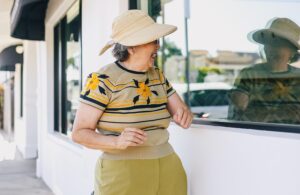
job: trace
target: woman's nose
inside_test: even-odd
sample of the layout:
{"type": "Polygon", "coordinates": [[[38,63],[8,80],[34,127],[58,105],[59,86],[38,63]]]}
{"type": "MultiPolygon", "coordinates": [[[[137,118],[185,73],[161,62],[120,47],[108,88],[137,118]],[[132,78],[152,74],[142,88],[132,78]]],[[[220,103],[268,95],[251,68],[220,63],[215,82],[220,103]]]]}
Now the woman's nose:
{"type": "Polygon", "coordinates": [[[159,43],[157,44],[156,45],[157,50],[161,49],[160,48],[160,44],[159,43]]]}

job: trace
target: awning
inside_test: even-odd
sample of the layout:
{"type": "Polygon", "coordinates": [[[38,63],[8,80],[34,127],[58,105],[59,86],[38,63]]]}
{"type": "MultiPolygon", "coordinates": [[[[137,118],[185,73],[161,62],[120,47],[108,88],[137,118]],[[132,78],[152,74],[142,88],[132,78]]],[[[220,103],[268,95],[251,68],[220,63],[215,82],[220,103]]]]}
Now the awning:
{"type": "Polygon", "coordinates": [[[15,71],[15,65],[18,64],[23,64],[23,50],[22,45],[14,45],[4,49],[0,54],[0,71],[15,71]]]}
{"type": "Polygon", "coordinates": [[[44,21],[46,13],[48,2],[48,0],[14,0],[14,3],[10,14],[11,18],[10,24],[11,26],[11,36],[16,38],[30,40],[44,40],[45,38],[45,28],[44,21]]]}

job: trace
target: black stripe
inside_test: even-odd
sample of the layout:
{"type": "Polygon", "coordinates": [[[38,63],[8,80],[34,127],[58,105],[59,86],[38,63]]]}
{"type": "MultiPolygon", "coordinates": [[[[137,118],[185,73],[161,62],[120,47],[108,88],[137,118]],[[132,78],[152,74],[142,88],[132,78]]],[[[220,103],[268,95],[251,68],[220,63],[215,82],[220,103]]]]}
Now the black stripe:
{"type": "MultiPolygon", "coordinates": [[[[124,88],[120,90],[116,90],[114,91],[107,86],[101,79],[100,82],[101,80],[101,84],[102,82],[104,86],[109,89],[112,93],[116,93],[121,91],[127,88],[138,88],[135,86],[130,86],[124,87],[124,88]]],[[[151,85],[148,85],[148,87],[157,86],[161,85],[161,83],[157,84],[151,85]]]]}
{"type": "Polygon", "coordinates": [[[108,121],[99,120],[99,122],[116,123],[121,124],[127,124],[138,123],[149,122],[161,120],[165,119],[169,119],[170,117],[171,116],[168,117],[161,118],[150,120],[144,121],[130,122],[122,122],[108,121]]]}
{"type": "Polygon", "coordinates": [[[168,94],[173,90],[172,86],[171,88],[167,90],[167,94],[168,94]]]}
{"type": "Polygon", "coordinates": [[[162,108],[154,110],[141,111],[131,112],[123,111],[125,112],[115,112],[107,111],[109,112],[105,111],[105,113],[120,114],[128,114],[143,113],[150,112],[154,112],[166,109],[165,107],[162,108]]]}
{"type": "Polygon", "coordinates": [[[107,105],[104,104],[93,99],[83,95],[80,95],[80,98],[87,101],[94,103],[102,107],[106,108],[107,105]]]}
{"type": "Polygon", "coordinates": [[[143,72],[135,71],[127,69],[121,65],[121,64],[117,61],[114,63],[120,68],[128,72],[135,74],[144,74],[147,72],[143,72]]]}
{"type": "Polygon", "coordinates": [[[121,134],[114,134],[108,133],[110,134],[104,134],[107,136],[119,136],[121,134]]]}
{"type": "Polygon", "coordinates": [[[152,127],[154,128],[144,129],[144,131],[151,131],[161,129],[165,129],[161,127],[152,127]]]}
{"type": "MultiPolygon", "coordinates": [[[[99,132],[105,135],[118,136],[121,134],[121,133],[113,131],[103,130],[102,130],[99,132]]],[[[151,131],[161,129],[165,130],[164,129],[166,128],[161,127],[157,127],[153,126],[153,127],[142,128],[141,130],[147,131],[151,131]]]]}
{"type": "MultiPolygon", "coordinates": [[[[123,85],[127,85],[133,81],[130,81],[130,82],[123,84],[125,83],[121,83],[114,85],[109,79],[105,79],[110,82],[110,84],[114,86],[115,87],[122,86],[123,85]]],[[[157,80],[160,81],[159,79],[151,79],[153,80],[149,80],[149,82],[157,80]]],[[[164,84],[164,83],[163,82],[163,84],[164,84]]]]}
{"type": "Polygon", "coordinates": [[[171,95],[175,94],[176,91],[175,90],[171,93],[166,95],[168,96],[168,99],[171,95]]]}
{"type": "Polygon", "coordinates": [[[122,110],[131,110],[143,108],[156,108],[161,106],[165,106],[168,104],[164,103],[162,104],[155,104],[143,105],[139,105],[130,107],[118,108],[108,108],[105,110],[110,111],[117,110],[115,111],[122,110]]]}

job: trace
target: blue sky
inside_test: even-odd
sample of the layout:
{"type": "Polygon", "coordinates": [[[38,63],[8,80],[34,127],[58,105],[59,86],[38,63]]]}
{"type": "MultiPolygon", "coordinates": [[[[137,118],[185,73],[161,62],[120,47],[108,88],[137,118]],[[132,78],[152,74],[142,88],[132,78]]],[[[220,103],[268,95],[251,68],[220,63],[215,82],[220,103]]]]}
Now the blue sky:
{"type": "MultiPolygon", "coordinates": [[[[263,1],[253,0],[190,0],[190,10],[189,33],[189,49],[205,49],[213,53],[217,50],[230,50],[237,51],[254,52],[258,50],[258,45],[252,43],[247,40],[247,34],[256,29],[264,28],[267,22],[274,17],[287,17],[291,19],[299,25],[300,23],[300,16],[299,12],[300,8],[300,1],[292,0],[281,1],[279,0],[265,0],[263,1]]],[[[184,50],[184,0],[173,0],[165,5],[165,23],[173,24],[178,26],[178,31],[167,38],[175,43],[184,50]]]]}

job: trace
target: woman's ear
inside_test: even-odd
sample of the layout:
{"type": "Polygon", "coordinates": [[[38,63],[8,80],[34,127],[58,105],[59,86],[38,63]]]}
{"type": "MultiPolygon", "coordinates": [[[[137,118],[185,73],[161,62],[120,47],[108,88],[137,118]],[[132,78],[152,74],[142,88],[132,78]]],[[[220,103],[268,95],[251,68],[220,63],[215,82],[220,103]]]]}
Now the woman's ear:
{"type": "Polygon", "coordinates": [[[132,55],[134,54],[134,47],[130,47],[127,49],[129,54],[132,55]]]}

